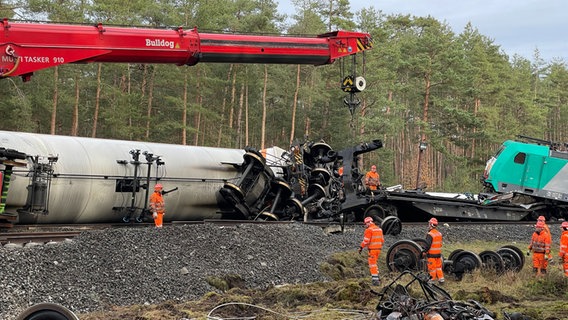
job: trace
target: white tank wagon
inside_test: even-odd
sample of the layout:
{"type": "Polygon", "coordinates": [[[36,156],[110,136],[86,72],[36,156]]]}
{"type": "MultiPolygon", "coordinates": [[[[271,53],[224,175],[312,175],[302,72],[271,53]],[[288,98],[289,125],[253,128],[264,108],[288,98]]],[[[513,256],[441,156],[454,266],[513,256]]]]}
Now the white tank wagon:
{"type": "Polygon", "coordinates": [[[140,222],[146,212],[148,197],[158,180],[163,186],[165,191],[172,191],[165,196],[166,204],[165,221],[184,220],[198,220],[220,218],[231,212],[223,212],[224,202],[218,191],[227,182],[234,181],[238,174],[238,167],[242,162],[244,150],[102,139],[0,131],[0,172],[4,178],[3,195],[4,209],[0,208],[0,212],[4,217],[12,215],[16,223],[93,223],[129,221],[134,218],[140,222]],[[26,155],[25,159],[10,159],[11,151],[16,151],[26,155]]]}

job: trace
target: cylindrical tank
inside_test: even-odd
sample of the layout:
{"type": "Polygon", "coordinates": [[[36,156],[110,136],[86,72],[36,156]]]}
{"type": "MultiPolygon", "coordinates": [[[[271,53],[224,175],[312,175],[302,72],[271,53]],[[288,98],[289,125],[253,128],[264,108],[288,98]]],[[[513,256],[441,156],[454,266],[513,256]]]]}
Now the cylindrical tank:
{"type": "Polygon", "coordinates": [[[114,222],[122,221],[123,217],[120,208],[147,208],[146,179],[150,166],[150,194],[157,177],[166,192],[177,187],[176,191],[164,195],[166,206],[165,221],[184,220],[198,220],[221,217],[219,191],[226,181],[233,181],[239,172],[235,167],[243,162],[244,150],[141,142],[0,131],[0,147],[17,150],[33,157],[37,156],[41,159],[57,157],[57,161],[53,163],[48,202],[48,214],[30,214],[21,212],[26,203],[30,181],[32,161],[28,160],[28,168],[14,168],[7,198],[6,212],[19,212],[19,223],[81,223],[114,222]],[[160,161],[147,161],[146,154],[158,157],[160,161]],[[136,175],[140,180],[139,184],[133,184],[136,166],[136,175]],[[138,163],[132,155],[136,153],[140,154],[138,163]],[[129,184],[131,188],[123,188],[129,184]]]}

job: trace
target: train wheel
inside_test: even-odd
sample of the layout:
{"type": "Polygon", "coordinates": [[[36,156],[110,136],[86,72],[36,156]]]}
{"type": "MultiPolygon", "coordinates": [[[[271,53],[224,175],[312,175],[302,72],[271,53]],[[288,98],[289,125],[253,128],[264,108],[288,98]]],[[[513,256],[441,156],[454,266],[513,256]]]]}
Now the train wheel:
{"type": "Polygon", "coordinates": [[[383,208],[379,205],[373,205],[368,207],[367,207],[364,213],[364,217],[369,217],[367,216],[373,217],[376,221],[376,217],[377,217],[381,219],[385,218],[385,212],[383,208]]]}
{"type": "Polygon", "coordinates": [[[291,188],[289,184],[283,181],[279,180],[275,180],[271,181],[271,191],[274,195],[279,194],[279,200],[282,199],[287,199],[291,197],[293,193],[291,188]]]}
{"type": "Polygon", "coordinates": [[[525,258],[524,254],[522,250],[516,246],[512,245],[505,245],[501,247],[504,248],[508,248],[513,250],[517,253],[521,260],[521,270],[523,265],[524,267],[525,262],[525,258]]]}
{"type": "Polygon", "coordinates": [[[453,260],[456,255],[460,252],[465,251],[462,249],[457,249],[453,251],[452,251],[448,257],[448,260],[453,260]]]}
{"type": "Polygon", "coordinates": [[[318,184],[310,184],[308,187],[308,198],[313,198],[310,200],[315,201],[317,201],[318,200],[326,195],[326,192],[324,187],[318,184]]]}
{"type": "Polygon", "coordinates": [[[313,157],[316,163],[320,163],[322,159],[327,156],[332,149],[329,145],[323,142],[317,142],[310,146],[310,150],[309,154],[313,157]]]}
{"type": "Polygon", "coordinates": [[[311,177],[317,182],[315,183],[319,183],[323,185],[328,185],[331,178],[331,174],[327,169],[323,168],[314,168],[311,173],[311,177]]]}
{"type": "Polygon", "coordinates": [[[464,273],[469,273],[476,269],[481,268],[482,264],[480,257],[476,254],[469,251],[463,250],[456,254],[453,258],[452,263],[452,267],[453,273],[457,280],[461,280],[464,273]]]}
{"type": "Polygon", "coordinates": [[[279,220],[278,216],[272,213],[265,211],[263,211],[257,216],[255,220],[266,221],[277,221],[279,220]]]}
{"type": "Polygon", "coordinates": [[[245,153],[243,156],[245,164],[249,164],[254,163],[259,167],[264,167],[266,159],[257,151],[255,150],[245,153]]]}
{"type": "Polygon", "coordinates": [[[480,258],[483,264],[483,268],[488,270],[492,270],[496,272],[497,273],[502,273],[505,269],[505,267],[503,259],[499,254],[495,252],[490,250],[485,250],[487,251],[482,251],[479,255],[480,258]]]}
{"type": "Polygon", "coordinates": [[[420,262],[422,251],[421,246],[415,242],[410,240],[400,240],[393,244],[389,249],[387,253],[386,259],[387,266],[390,271],[394,271],[401,272],[407,270],[419,270],[420,266],[420,262]]]}
{"type": "Polygon", "coordinates": [[[50,303],[41,303],[33,306],[25,310],[22,314],[18,316],[17,320],[80,320],[73,312],[62,306],[56,304],[50,303]]]}
{"type": "Polygon", "coordinates": [[[384,234],[393,235],[397,235],[401,233],[402,229],[402,224],[399,218],[394,216],[389,216],[385,218],[384,218],[382,222],[381,223],[381,230],[382,228],[384,234]]]}
{"type": "Polygon", "coordinates": [[[425,249],[427,245],[427,243],[426,239],[422,238],[416,238],[411,240],[419,244],[422,248],[423,249],[425,249]]]}
{"type": "Polygon", "coordinates": [[[496,251],[502,258],[504,262],[505,271],[506,270],[511,270],[517,272],[521,271],[523,267],[522,259],[519,255],[514,249],[502,247],[496,251]]]}
{"type": "Polygon", "coordinates": [[[225,188],[230,191],[230,192],[235,198],[239,200],[243,200],[244,198],[244,194],[241,188],[234,184],[229,182],[227,182],[224,184],[224,188],[225,188]]]}
{"type": "Polygon", "coordinates": [[[295,198],[291,198],[286,201],[286,202],[284,206],[284,215],[286,218],[290,217],[290,220],[296,220],[299,218],[303,219],[302,220],[306,219],[306,211],[304,207],[300,201],[295,198]]]}

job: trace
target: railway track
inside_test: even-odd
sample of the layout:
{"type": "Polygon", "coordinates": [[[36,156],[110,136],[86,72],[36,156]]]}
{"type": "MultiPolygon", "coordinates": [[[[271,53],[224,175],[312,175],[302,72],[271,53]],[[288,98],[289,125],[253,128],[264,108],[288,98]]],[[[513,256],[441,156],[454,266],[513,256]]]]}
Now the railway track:
{"type": "MultiPolygon", "coordinates": [[[[100,230],[111,228],[153,228],[153,223],[138,223],[134,224],[86,224],[76,225],[70,224],[54,225],[17,225],[4,231],[0,230],[0,246],[8,244],[24,245],[33,244],[44,244],[52,242],[60,242],[74,238],[79,235],[84,231],[100,230]]],[[[342,226],[339,222],[319,221],[300,222],[294,221],[262,221],[240,220],[205,220],[203,221],[175,221],[164,225],[201,224],[213,224],[221,226],[232,226],[242,224],[280,224],[284,225],[300,223],[319,226],[323,228],[329,228],[334,232],[341,232],[342,226]]],[[[453,226],[464,225],[531,225],[535,222],[529,221],[470,221],[468,222],[442,222],[453,226]]],[[[414,227],[424,225],[424,222],[403,222],[402,227],[414,227]]],[[[342,227],[351,227],[362,226],[362,223],[345,223],[342,227]]],[[[552,225],[559,224],[559,222],[548,222],[552,225]]]]}
{"type": "Polygon", "coordinates": [[[35,232],[0,233],[0,245],[15,244],[21,245],[32,244],[43,244],[51,242],[61,242],[67,239],[71,239],[79,235],[81,233],[76,231],[58,232],[41,232],[39,231],[35,232]]]}

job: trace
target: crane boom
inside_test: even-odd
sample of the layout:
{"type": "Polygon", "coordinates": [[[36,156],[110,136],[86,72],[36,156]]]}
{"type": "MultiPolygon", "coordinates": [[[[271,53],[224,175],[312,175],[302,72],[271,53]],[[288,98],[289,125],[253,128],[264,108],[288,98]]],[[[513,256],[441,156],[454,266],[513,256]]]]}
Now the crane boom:
{"type": "Polygon", "coordinates": [[[354,54],[372,48],[373,44],[370,34],[361,32],[337,31],[320,35],[316,37],[302,37],[201,33],[194,29],[186,30],[181,27],[173,29],[160,29],[106,26],[102,24],[84,25],[10,22],[6,18],[0,24],[0,78],[21,76],[25,81],[29,80],[33,72],[60,65],[72,63],[112,62],[123,63],[160,63],[182,65],[194,65],[200,62],[216,63],[254,63],[323,65],[333,63],[336,59],[354,54]]]}

